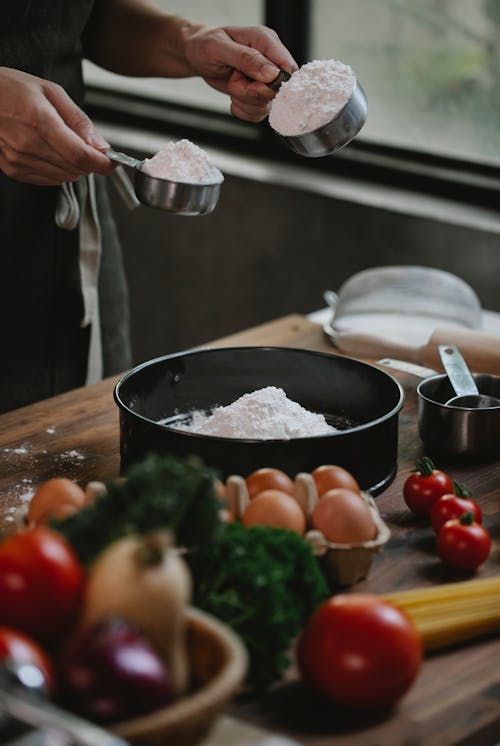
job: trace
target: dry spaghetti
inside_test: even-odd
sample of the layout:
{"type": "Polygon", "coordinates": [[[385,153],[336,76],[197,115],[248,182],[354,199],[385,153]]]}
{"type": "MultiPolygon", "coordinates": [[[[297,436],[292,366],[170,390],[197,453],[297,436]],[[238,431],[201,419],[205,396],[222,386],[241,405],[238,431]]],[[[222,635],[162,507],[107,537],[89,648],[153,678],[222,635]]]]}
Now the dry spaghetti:
{"type": "Polygon", "coordinates": [[[424,647],[429,650],[436,649],[467,640],[480,635],[500,630],[500,576],[459,582],[433,587],[415,589],[384,595],[384,599],[392,603],[409,615],[420,633],[424,647]]]}

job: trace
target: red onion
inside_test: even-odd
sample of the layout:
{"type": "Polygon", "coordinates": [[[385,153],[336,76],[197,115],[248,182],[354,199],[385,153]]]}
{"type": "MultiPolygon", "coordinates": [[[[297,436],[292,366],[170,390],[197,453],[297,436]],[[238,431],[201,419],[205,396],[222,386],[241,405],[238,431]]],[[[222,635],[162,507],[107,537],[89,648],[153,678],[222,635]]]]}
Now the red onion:
{"type": "Polygon", "coordinates": [[[169,704],[173,698],[170,676],[164,663],[150,644],[139,631],[125,620],[117,617],[108,617],[88,628],[66,651],[60,664],[61,690],[64,694],[64,705],[73,711],[97,723],[108,724],[143,715],[169,704]]]}

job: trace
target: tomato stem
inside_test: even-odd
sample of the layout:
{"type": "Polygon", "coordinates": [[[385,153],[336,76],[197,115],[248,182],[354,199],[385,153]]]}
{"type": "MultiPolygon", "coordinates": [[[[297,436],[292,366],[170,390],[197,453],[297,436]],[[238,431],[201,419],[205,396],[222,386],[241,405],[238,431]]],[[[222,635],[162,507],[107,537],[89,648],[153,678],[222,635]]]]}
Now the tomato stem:
{"type": "Polygon", "coordinates": [[[435,467],[433,462],[428,456],[424,456],[417,460],[414,472],[420,472],[423,476],[427,477],[431,475],[435,467]]]}
{"type": "Polygon", "coordinates": [[[455,491],[455,494],[460,497],[468,498],[472,498],[472,493],[461,483],[455,480],[453,480],[454,487],[455,491]]]}
{"type": "Polygon", "coordinates": [[[474,514],[471,512],[465,512],[460,516],[459,520],[462,525],[472,525],[475,521],[474,514]]]}

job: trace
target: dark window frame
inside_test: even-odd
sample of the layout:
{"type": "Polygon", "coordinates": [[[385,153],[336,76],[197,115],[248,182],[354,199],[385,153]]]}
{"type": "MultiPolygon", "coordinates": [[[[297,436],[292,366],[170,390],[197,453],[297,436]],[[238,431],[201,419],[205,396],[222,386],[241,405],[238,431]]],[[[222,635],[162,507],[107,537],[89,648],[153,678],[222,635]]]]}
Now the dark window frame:
{"type": "MultiPolygon", "coordinates": [[[[284,163],[364,181],[442,197],[483,207],[497,207],[500,200],[500,168],[479,163],[363,141],[358,139],[332,157],[320,159],[301,158],[287,150],[266,123],[256,125],[243,122],[229,115],[200,108],[157,100],[91,86],[87,90],[87,109],[91,116],[102,121],[145,129],[162,134],[177,135],[221,147],[240,154],[262,157],[284,163]]],[[[276,30],[299,64],[309,60],[309,37],[311,5],[310,0],[266,0],[264,23],[276,30]]]]}

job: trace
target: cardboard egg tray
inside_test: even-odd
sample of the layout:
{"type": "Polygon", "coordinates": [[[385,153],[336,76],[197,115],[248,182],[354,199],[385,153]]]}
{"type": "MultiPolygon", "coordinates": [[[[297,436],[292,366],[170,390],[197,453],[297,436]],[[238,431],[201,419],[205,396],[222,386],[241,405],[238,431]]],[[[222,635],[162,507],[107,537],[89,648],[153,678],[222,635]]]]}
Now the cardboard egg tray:
{"type": "MultiPolygon", "coordinates": [[[[361,497],[367,504],[377,528],[377,535],[371,540],[356,544],[336,543],[327,540],[323,533],[311,527],[311,513],[319,498],[312,475],[306,472],[297,474],[294,480],[294,498],[304,511],[308,527],[303,539],[310,544],[324,571],[331,586],[349,586],[367,577],[375,554],[381,550],[390,537],[390,530],[382,518],[371,495],[361,491],[361,497]]],[[[244,478],[238,475],[231,475],[226,482],[226,497],[229,510],[236,520],[241,520],[250,499],[244,478]]]]}

